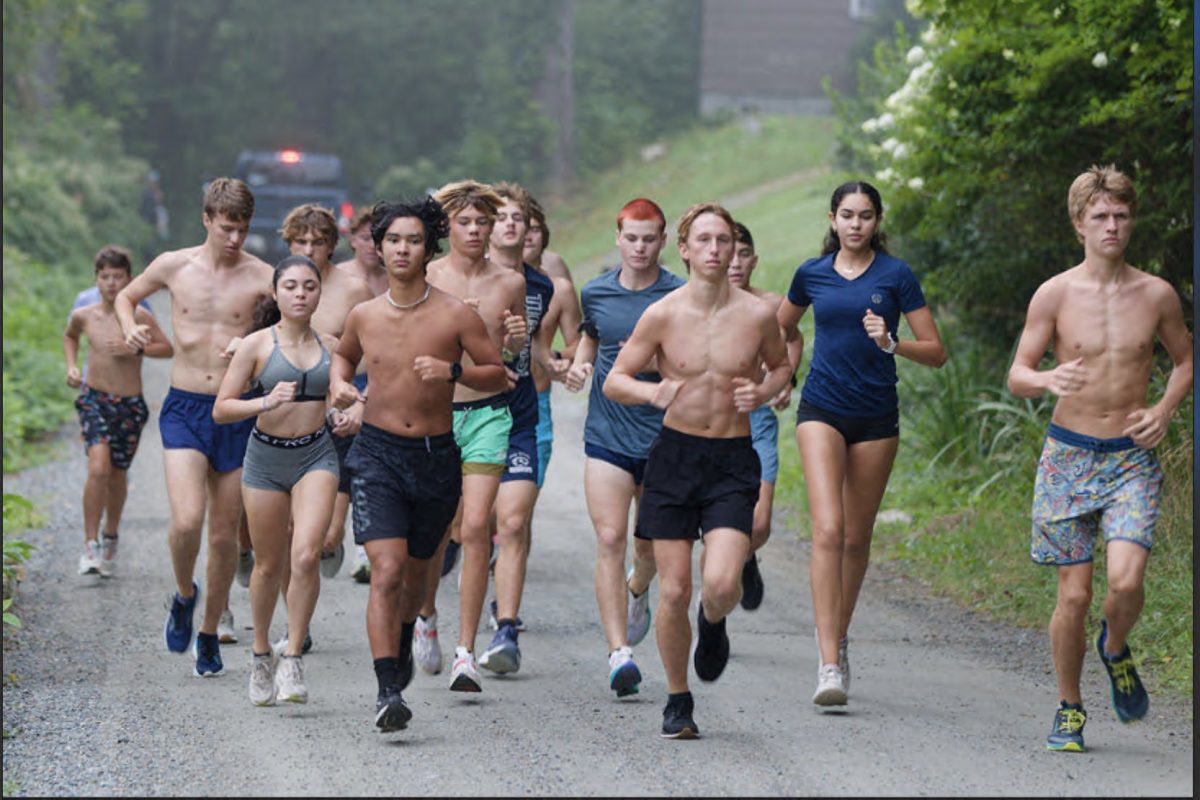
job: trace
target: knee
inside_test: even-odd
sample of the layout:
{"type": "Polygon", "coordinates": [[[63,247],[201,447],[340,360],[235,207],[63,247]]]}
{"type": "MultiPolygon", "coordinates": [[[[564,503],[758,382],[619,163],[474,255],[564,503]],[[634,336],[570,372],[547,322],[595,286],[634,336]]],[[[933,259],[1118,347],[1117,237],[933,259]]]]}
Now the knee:
{"type": "Polygon", "coordinates": [[[97,457],[89,457],[87,465],[87,474],[89,479],[108,482],[113,474],[111,461],[105,454],[97,457]]]}
{"type": "Polygon", "coordinates": [[[727,576],[705,580],[703,593],[707,608],[710,604],[715,609],[728,609],[735,605],[740,598],[741,590],[741,575],[739,570],[737,575],[731,577],[727,576]]]}
{"type": "Polygon", "coordinates": [[[380,556],[371,560],[371,590],[379,590],[390,594],[400,591],[404,584],[401,559],[391,556],[380,556]]]}
{"type": "Polygon", "coordinates": [[[316,573],[320,563],[320,547],[300,547],[294,545],[291,560],[291,568],[293,575],[311,575],[316,573]]]}
{"type": "Polygon", "coordinates": [[[256,556],[252,575],[260,581],[264,581],[271,585],[277,584],[281,580],[282,574],[281,565],[277,562],[272,561],[256,556]]]}
{"type": "Polygon", "coordinates": [[[597,528],[597,550],[599,555],[610,558],[615,557],[624,558],[627,538],[626,532],[610,526],[602,526],[597,528]]]}
{"type": "Polygon", "coordinates": [[[1059,587],[1057,599],[1056,611],[1061,614],[1082,619],[1087,613],[1091,605],[1093,593],[1090,585],[1065,585],[1059,587]]]}
{"type": "Polygon", "coordinates": [[[508,515],[498,520],[497,531],[497,537],[500,544],[505,547],[517,547],[524,548],[526,540],[524,520],[523,515],[508,515]]]}
{"type": "Polygon", "coordinates": [[[814,522],[812,533],[812,550],[827,553],[841,553],[844,546],[844,534],[842,524],[838,522],[814,522]]]}
{"type": "Polygon", "coordinates": [[[1119,600],[1124,598],[1135,597],[1142,589],[1142,579],[1140,575],[1132,571],[1108,576],[1107,592],[1108,596],[1119,600]]]}
{"type": "Polygon", "coordinates": [[[690,579],[670,579],[660,576],[659,597],[659,604],[668,609],[679,612],[685,612],[691,598],[692,588],[690,579]]]}
{"type": "Polygon", "coordinates": [[[866,559],[869,555],[872,532],[869,530],[864,533],[851,535],[848,531],[844,539],[843,550],[846,555],[853,558],[866,559]]]}

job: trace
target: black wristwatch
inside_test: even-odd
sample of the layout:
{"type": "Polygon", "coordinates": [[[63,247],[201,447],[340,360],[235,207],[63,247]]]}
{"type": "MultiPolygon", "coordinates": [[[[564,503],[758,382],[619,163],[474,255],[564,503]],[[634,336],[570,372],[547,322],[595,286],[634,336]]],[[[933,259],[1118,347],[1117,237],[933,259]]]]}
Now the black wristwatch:
{"type": "Polygon", "coordinates": [[[452,362],[450,365],[450,375],[449,382],[454,383],[458,381],[462,374],[462,366],[460,362],[452,362]]]}

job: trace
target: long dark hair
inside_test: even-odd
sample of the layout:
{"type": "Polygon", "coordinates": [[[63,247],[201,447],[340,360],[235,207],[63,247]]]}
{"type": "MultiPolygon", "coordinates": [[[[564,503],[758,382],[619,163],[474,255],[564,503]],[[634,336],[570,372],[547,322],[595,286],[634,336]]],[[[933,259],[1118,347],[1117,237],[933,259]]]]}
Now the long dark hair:
{"type": "MultiPolygon", "coordinates": [[[[841,203],[847,195],[860,193],[866,195],[873,206],[877,219],[876,228],[869,243],[872,249],[881,252],[887,253],[886,242],[886,234],[880,230],[879,226],[883,216],[883,206],[880,194],[875,187],[864,181],[852,181],[843,184],[836,188],[831,198],[830,211],[835,216],[841,203]]],[[[831,225],[824,238],[821,256],[840,250],[841,244],[837,234],[831,225]]]]}
{"type": "MultiPolygon", "coordinates": [[[[259,300],[253,312],[252,319],[253,324],[252,331],[257,331],[275,324],[281,320],[281,314],[276,301],[273,297],[268,296],[259,300]]],[[[321,271],[312,260],[302,255],[290,255],[278,263],[274,269],[272,280],[272,289],[276,288],[282,274],[291,267],[298,265],[306,266],[312,270],[316,276],[319,284],[321,280],[321,271]]]]}

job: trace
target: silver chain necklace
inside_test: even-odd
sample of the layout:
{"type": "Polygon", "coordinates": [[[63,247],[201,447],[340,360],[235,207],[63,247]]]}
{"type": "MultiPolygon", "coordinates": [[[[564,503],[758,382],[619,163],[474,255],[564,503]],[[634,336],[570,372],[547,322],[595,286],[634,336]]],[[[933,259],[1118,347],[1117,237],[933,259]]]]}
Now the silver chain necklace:
{"type": "Polygon", "coordinates": [[[407,304],[401,304],[394,301],[390,295],[390,288],[385,292],[385,296],[389,304],[394,308],[404,310],[413,308],[419,305],[429,298],[432,285],[428,284],[424,293],[417,301],[407,304]]]}

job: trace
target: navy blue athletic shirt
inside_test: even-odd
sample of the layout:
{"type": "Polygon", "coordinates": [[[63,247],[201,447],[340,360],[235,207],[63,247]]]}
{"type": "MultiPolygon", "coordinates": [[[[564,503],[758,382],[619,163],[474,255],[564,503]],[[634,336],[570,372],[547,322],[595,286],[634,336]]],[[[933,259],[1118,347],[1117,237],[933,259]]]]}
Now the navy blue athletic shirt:
{"type": "Polygon", "coordinates": [[[513,428],[537,426],[538,418],[537,393],[530,370],[532,341],[540,328],[542,318],[548,309],[554,290],[552,279],[528,264],[522,264],[526,284],[525,307],[528,337],[524,346],[519,352],[515,361],[508,365],[519,375],[515,387],[511,392],[509,405],[513,420],[513,428]]]}
{"type": "Polygon", "coordinates": [[[898,410],[897,379],[894,355],[885,353],[865,332],[862,321],[868,308],[883,319],[895,337],[901,315],[926,306],[926,301],[915,275],[905,262],[885,253],[876,251],[874,259],[866,271],[852,281],[842,277],[834,267],[835,253],[808,260],[797,269],[787,295],[790,302],[800,308],[812,306],[816,326],[811,364],[802,389],[802,399],[817,407],[838,415],[856,418],[875,418],[889,415],[898,410]]]}

